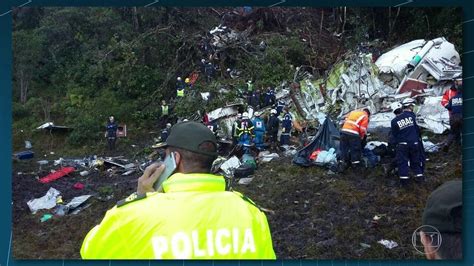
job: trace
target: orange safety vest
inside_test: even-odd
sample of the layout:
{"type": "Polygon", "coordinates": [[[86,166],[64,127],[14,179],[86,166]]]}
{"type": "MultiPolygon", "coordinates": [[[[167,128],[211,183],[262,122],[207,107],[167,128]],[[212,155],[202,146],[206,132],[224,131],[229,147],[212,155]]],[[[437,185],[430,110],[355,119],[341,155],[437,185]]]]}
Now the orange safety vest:
{"type": "Polygon", "coordinates": [[[351,134],[358,135],[362,138],[366,135],[369,119],[368,114],[364,111],[360,110],[357,110],[350,112],[346,118],[342,128],[342,132],[345,132],[351,134]]]}
{"type": "Polygon", "coordinates": [[[454,90],[451,88],[448,90],[444,92],[446,93],[444,93],[441,101],[441,105],[444,107],[448,104],[450,99],[456,95],[457,91],[458,90],[454,90]]]}

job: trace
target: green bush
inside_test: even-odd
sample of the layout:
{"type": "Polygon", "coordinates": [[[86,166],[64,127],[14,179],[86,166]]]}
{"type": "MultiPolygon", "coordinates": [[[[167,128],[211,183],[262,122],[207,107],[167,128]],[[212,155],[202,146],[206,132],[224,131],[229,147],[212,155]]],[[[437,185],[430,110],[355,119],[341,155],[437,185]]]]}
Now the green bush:
{"type": "Polygon", "coordinates": [[[79,119],[73,120],[75,121],[72,125],[73,129],[67,139],[68,143],[75,146],[84,145],[96,142],[98,140],[102,137],[104,137],[104,133],[105,131],[103,123],[102,125],[95,117],[85,115],[79,119]]]}
{"type": "Polygon", "coordinates": [[[12,109],[12,116],[14,121],[17,120],[27,117],[30,115],[30,111],[26,106],[16,102],[13,102],[12,109]]]}

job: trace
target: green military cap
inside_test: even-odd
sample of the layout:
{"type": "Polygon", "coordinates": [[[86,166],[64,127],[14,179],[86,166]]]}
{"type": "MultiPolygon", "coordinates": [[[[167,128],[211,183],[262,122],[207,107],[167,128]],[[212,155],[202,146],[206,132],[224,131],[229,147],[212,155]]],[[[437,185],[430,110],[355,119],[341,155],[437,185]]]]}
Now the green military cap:
{"type": "Polygon", "coordinates": [[[203,124],[191,121],[187,121],[176,124],[171,128],[170,132],[171,132],[163,146],[165,147],[169,146],[179,148],[193,152],[205,155],[212,156],[217,156],[217,141],[215,136],[213,132],[207,127],[203,124]],[[200,145],[206,142],[211,142],[214,146],[214,151],[206,151],[201,149],[200,145]]]}
{"type": "Polygon", "coordinates": [[[434,191],[433,191],[429,197],[424,211],[422,220],[424,225],[429,225],[434,227],[441,233],[462,233],[462,222],[460,221],[462,218],[462,180],[452,180],[454,181],[449,181],[440,186],[434,191]]]}

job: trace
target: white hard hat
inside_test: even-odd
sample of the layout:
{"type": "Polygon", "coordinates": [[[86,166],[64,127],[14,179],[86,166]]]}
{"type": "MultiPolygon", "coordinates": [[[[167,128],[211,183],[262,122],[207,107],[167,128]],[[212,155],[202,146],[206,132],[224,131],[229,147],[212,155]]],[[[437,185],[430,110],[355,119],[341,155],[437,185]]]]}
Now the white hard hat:
{"type": "Polygon", "coordinates": [[[166,126],[166,127],[170,128],[172,126],[171,123],[167,123],[166,126]]]}
{"type": "Polygon", "coordinates": [[[403,107],[412,106],[410,105],[415,105],[415,100],[411,98],[407,98],[403,100],[402,103],[403,107]]]}
{"type": "Polygon", "coordinates": [[[247,117],[248,119],[248,114],[249,116],[248,112],[244,112],[242,115],[243,117],[247,117]]]}
{"type": "Polygon", "coordinates": [[[256,112],[253,114],[257,117],[261,115],[261,113],[257,111],[258,112],[256,112]]]}
{"type": "Polygon", "coordinates": [[[185,122],[190,121],[188,119],[184,119],[183,122],[185,122]]]}
{"type": "Polygon", "coordinates": [[[401,109],[403,107],[401,103],[399,102],[393,102],[390,106],[390,107],[392,110],[392,112],[394,112],[399,109],[401,109]]]}
{"type": "Polygon", "coordinates": [[[227,68],[226,71],[229,72],[232,70],[229,68],[227,68]]]}
{"type": "Polygon", "coordinates": [[[177,77],[177,80],[181,80],[181,77],[177,77]]]}
{"type": "Polygon", "coordinates": [[[271,110],[271,114],[277,114],[277,110],[273,109],[271,110]]]}

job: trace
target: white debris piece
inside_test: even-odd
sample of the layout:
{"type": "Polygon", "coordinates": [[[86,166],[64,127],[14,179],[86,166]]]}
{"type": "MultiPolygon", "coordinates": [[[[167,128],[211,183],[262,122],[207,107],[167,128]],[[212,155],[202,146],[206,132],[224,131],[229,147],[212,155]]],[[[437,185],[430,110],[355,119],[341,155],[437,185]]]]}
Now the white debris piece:
{"type": "Polygon", "coordinates": [[[417,122],[420,127],[426,128],[430,130],[436,134],[442,134],[444,131],[449,129],[449,113],[441,104],[442,95],[435,97],[427,97],[424,102],[416,113],[417,117],[417,122]]]}
{"type": "Polygon", "coordinates": [[[42,129],[49,128],[54,126],[54,123],[52,122],[49,122],[45,123],[42,125],[36,128],[38,129],[42,129]]]}
{"type": "Polygon", "coordinates": [[[238,184],[241,184],[246,185],[250,183],[253,179],[253,177],[248,177],[250,178],[243,178],[239,179],[238,184]]]}
{"type": "Polygon", "coordinates": [[[279,158],[279,155],[276,153],[271,153],[267,152],[263,154],[262,154],[263,152],[262,151],[260,155],[259,153],[259,158],[261,162],[269,162],[275,158],[279,158]]]}
{"type": "Polygon", "coordinates": [[[241,164],[240,160],[235,156],[232,157],[222,164],[220,168],[223,170],[226,175],[231,175],[236,168],[238,168],[241,164]]]}
{"type": "Polygon", "coordinates": [[[229,106],[216,109],[212,111],[207,114],[210,121],[226,117],[230,116],[237,115],[239,105],[233,105],[229,106]]]}
{"type": "Polygon", "coordinates": [[[391,127],[391,120],[395,118],[395,114],[391,112],[386,112],[384,113],[380,113],[374,114],[370,116],[370,121],[368,125],[368,132],[371,133],[381,128],[390,129],[391,127]]]}
{"type": "Polygon", "coordinates": [[[388,146],[388,143],[387,142],[375,141],[371,141],[369,142],[368,142],[364,148],[370,150],[372,150],[379,146],[383,145],[388,146]]]}
{"type": "Polygon", "coordinates": [[[389,240],[382,239],[376,243],[379,243],[383,245],[387,248],[390,249],[394,249],[392,248],[398,247],[398,245],[395,241],[391,240],[389,240]]]}
{"type": "Polygon", "coordinates": [[[204,93],[200,93],[203,100],[206,101],[208,100],[210,96],[210,92],[202,92],[204,93]]]}
{"type": "Polygon", "coordinates": [[[65,205],[69,210],[75,209],[76,208],[86,201],[92,196],[90,195],[81,195],[83,196],[79,196],[72,199],[69,203],[65,205]]]}
{"type": "Polygon", "coordinates": [[[438,152],[439,151],[439,147],[438,145],[433,143],[433,142],[425,140],[423,140],[423,143],[424,151],[430,153],[438,152]]]}
{"type": "Polygon", "coordinates": [[[56,202],[57,198],[61,193],[57,190],[55,188],[51,187],[43,197],[31,200],[27,202],[27,204],[31,212],[34,214],[39,210],[42,209],[50,209],[56,206],[56,202]]]}

